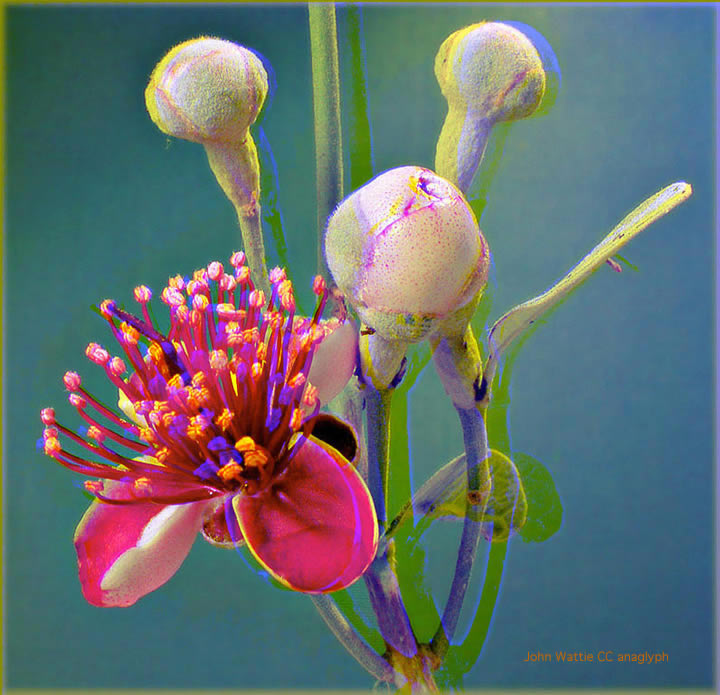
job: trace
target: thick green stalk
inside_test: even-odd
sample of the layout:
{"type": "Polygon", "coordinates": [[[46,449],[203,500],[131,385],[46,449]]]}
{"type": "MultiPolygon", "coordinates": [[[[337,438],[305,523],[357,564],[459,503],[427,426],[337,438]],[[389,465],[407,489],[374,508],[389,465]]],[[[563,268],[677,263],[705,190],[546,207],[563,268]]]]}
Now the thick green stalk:
{"type": "Polygon", "coordinates": [[[350,190],[355,190],[363,185],[373,177],[373,165],[372,144],[367,87],[367,73],[364,52],[362,9],[357,5],[349,4],[346,8],[345,35],[348,52],[348,60],[352,78],[349,82],[348,134],[350,190]]]}
{"type": "Polygon", "coordinates": [[[387,516],[388,481],[389,477],[390,414],[393,391],[389,389],[377,390],[373,385],[368,385],[365,391],[367,420],[367,437],[369,468],[368,473],[368,486],[374,501],[377,515],[380,533],[384,533],[387,516]]]}
{"type": "Polygon", "coordinates": [[[343,162],[340,105],[339,70],[335,8],[333,3],[312,3],[308,5],[311,51],[316,157],[317,216],[318,249],[317,270],[331,283],[331,278],[324,258],[322,238],[327,219],[343,196],[343,162]]]}
{"type": "MultiPolygon", "coordinates": [[[[413,658],[417,653],[417,644],[402,599],[394,568],[394,546],[392,540],[377,556],[365,574],[364,578],[383,639],[393,648],[407,658],[413,658]]],[[[367,384],[365,391],[367,426],[368,472],[368,487],[374,500],[380,533],[384,533],[387,516],[387,499],[389,468],[389,451],[390,433],[389,426],[392,389],[377,390],[372,384],[367,384]]]]}
{"type": "Polygon", "coordinates": [[[402,596],[414,633],[419,641],[431,639],[440,618],[425,577],[425,550],[414,538],[415,523],[413,505],[407,503],[413,496],[410,473],[409,411],[408,400],[411,388],[430,359],[429,345],[425,342],[411,346],[407,354],[407,370],[400,385],[394,390],[390,426],[392,434],[390,445],[390,458],[392,465],[389,470],[389,482],[387,496],[387,507],[388,519],[395,517],[404,508],[409,521],[395,538],[395,569],[402,596]]]}

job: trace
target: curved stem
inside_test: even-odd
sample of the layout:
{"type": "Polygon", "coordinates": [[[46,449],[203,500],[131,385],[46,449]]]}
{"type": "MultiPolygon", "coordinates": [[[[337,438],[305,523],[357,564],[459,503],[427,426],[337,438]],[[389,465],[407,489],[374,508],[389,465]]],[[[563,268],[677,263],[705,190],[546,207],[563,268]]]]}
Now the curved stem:
{"type": "MultiPolygon", "coordinates": [[[[448,672],[459,675],[467,672],[476,662],[484,646],[498,599],[504,571],[504,563],[508,548],[508,541],[491,544],[488,556],[483,585],[478,605],[469,630],[462,644],[453,645],[445,657],[445,665],[448,672]]],[[[510,457],[511,453],[508,413],[508,408],[510,401],[510,387],[513,364],[519,352],[518,346],[514,345],[495,381],[493,395],[485,415],[487,427],[493,434],[493,445],[510,457]]]]}
{"type": "Polygon", "coordinates": [[[316,159],[318,258],[318,272],[331,281],[322,249],[322,235],[328,218],[343,196],[343,163],[340,109],[339,68],[335,8],[333,3],[318,3],[310,2],[308,6],[311,50],[316,159]]]}
{"type": "MultiPolygon", "coordinates": [[[[441,660],[446,655],[455,631],[465,596],[475,558],[481,531],[481,524],[475,520],[470,512],[471,503],[469,499],[465,501],[467,507],[455,570],[447,603],[439,626],[430,644],[432,650],[441,660]]],[[[486,469],[489,451],[483,413],[474,408],[466,409],[458,407],[457,411],[462,425],[466,456],[468,495],[478,491],[481,487],[483,473],[486,469]]]]}
{"type": "Polygon", "coordinates": [[[375,678],[382,681],[392,681],[395,673],[388,663],[361,639],[339,610],[331,597],[326,595],[312,595],[312,600],[320,615],[336,637],[352,656],[375,678]]]}

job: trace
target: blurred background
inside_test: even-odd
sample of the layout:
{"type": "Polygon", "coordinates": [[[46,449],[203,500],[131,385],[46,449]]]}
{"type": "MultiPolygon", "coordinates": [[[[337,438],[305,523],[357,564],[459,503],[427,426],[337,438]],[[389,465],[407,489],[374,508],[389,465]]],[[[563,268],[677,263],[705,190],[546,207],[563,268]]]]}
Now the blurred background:
{"type": "MultiPolygon", "coordinates": [[[[492,319],[549,287],[639,202],[674,180],[687,180],[695,189],[691,199],[638,237],[622,253],[639,271],[602,269],[529,339],[515,367],[511,412],[512,445],[546,464],[563,501],[562,530],[542,545],[512,540],[495,615],[481,658],[464,682],[468,687],[711,687],[713,660],[713,302],[715,243],[714,11],[712,7],[433,5],[365,5],[363,13],[376,172],[404,164],[433,165],[435,142],[447,109],[432,72],[436,49],[452,31],[482,19],[523,22],[541,33],[555,50],[563,84],[550,113],[516,124],[507,138],[480,223],[495,258],[492,319]],[[667,652],[664,664],[524,663],[528,651],[667,652]]],[[[71,535],[87,504],[78,478],[37,451],[41,407],[54,405],[62,422],[78,424],[60,379],[67,369],[79,370],[90,391],[111,403],[116,393],[83,354],[88,341],[112,344],[106,325],[90,308],[108,296],[130,304],[137,283],[161,290],[169,277],[228,257],[241,243],[234,212],[213,178],[201,146],[165,138],[145,112],[143,92],[153,66],[174,44],[199,35],[216,35],[256,49],[271,63],[277,88],[261,122],[276,159],[288,250],[298,295],[310,304],[316,237],[310,54],[305,6],[227,5],[212,6],[16,6],[6,8],[5,444],[4,463],[6,684],[11,687],[281,688],[370,687],[371,679],[330,635],[307,597],[273,588],[253,573],[237,555],[198,541],[180,571],[166,586],[127,609],[99,609],[84,603],[78,582],[71,535]]],[[[460,429],[432,367],[412,390],[410,444],[416,486],[461,450],[460,429]]],[[[438,603],[445,601],[455,546],[430,541],[428,571],[438,603]]]]}

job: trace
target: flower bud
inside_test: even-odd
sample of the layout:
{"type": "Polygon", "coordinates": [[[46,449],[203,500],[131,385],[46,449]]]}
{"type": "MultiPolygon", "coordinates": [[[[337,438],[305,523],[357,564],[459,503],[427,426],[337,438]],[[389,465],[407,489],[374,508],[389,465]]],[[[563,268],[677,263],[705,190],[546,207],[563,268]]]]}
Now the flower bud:
{"type": "Polygon", "coordinates": [[[228,41],[215,38],[201,37],[180,44],[171,50],[153,70],[145,95],[147,109],[154,123],[166,134],[203,144],[212,170],[220,186],[236,210],[250,269],[258,287],[269,293],[260,210],[260,171],[256,145],[249,131],[263,105],[268,89],[268,78],[262,62],[252,51],[228,41]]]}
{"type": "Polygon", "coordinates": [[[243,141],[261,109],[268,91],[267,74],[260,59],[248,49],[228,41],[214,38],[202,37],[178,44],[160,62],[153,71],[145,94],[147,109],[154,123],[166,134],[204,144],[208,141],[243,141]]]}
{"type": "Polygon", "coordinates": [[[482,158],[493,125],[498,122],[516,120],[530,116],[537,109],[545,93],[546,77],[541,58],[533,44],[521,31],[507,24],[491,22],[483,22],[466,27],[451,34],[442,44],[435,59],[435,74],[442,92],[448,103],[448,113],[437,144],[435,167],[438,172],[458,185],[461,190],[467,191],[482,158]]]}
{"type": "Polygon", "coordinates": [[[426,168],[407,166],[388,171],[378,176],[344,200],[329,219],[325,239],[325,252],[329,268],[338,286],[355,308],[364,324],[388,340],[419,341],[434,329],[442,319],[469,303],[486,285],[489,260],[489,251],[470,206],[455,186],[426,168]]]}

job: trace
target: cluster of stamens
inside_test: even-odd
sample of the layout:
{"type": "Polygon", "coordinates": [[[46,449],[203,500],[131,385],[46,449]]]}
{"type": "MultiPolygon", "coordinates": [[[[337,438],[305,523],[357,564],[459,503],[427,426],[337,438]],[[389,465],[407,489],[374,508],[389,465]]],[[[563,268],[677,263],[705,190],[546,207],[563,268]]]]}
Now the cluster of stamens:
{"type": "Polygon", "coordinates": [[[119,503],[145,500],[166,503],[197,501],[239,490],[252,495],[262,490],[290,464],[298,433],[308,426],[308,415],[318,411],[317,393],[307,379],[315,348],[334,326],[319,320],[329,293],[319,275],[312,286],[319,300],[312,318],[296,318],[293,288],[284,271],[276,267],[269,273],[273,293],[269,300],[254,286],[242,251],[230,258],[234,273],[226,273],[221,263],[213,262],[187,280],[179,276],[170,279],[160,298],[169,307],[170,327],[166,335],[157,329],[148,307],[153,293],[145,286],[136,287],[133,295],[141,307],[142,319],[119,308],[114,301],[106,300],[100,308],[132,369],[126,378],[126,362],[94,342],[87,346],[86,357],[102,367],[119,392],[124,417],[88,394],[76,372],[67,372],[64,377],[70,402],[89,426],[84,437],[58,423],[52,408],[42,410],[44,451],[63,465],[87,476],[123,482],[108,498],[107,488],[101,481],[87,481],[84,487],[101,499],[119,503]],[[61,435],[93,454],[94,460],[76,455],[61,446],[61,435]]]}

